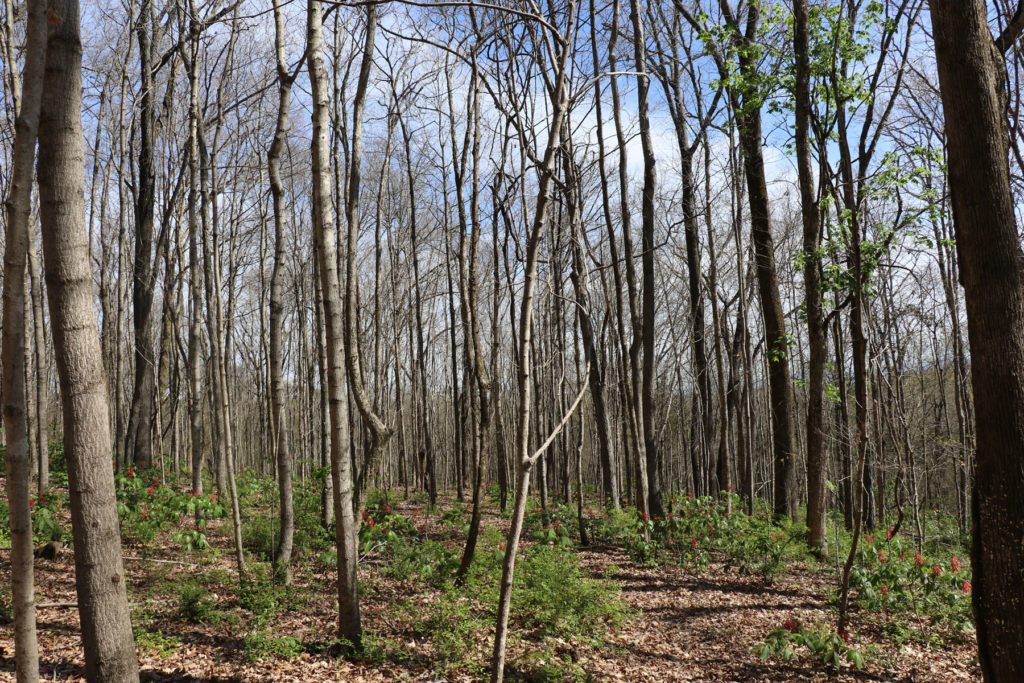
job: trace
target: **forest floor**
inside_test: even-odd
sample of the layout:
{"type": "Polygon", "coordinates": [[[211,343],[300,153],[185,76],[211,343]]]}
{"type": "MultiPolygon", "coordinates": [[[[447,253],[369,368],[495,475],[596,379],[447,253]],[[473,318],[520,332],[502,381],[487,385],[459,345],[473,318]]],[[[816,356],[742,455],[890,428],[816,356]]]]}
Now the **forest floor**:
{"type": "MultiPolygon", "coordinates": [[[[365,553],[360,568],[362,620],[368,635],[366,652],[360,660],[335,657],[330,646],[336,624],[333,552],[297,551],[292,589],[275,585],[257,553],[250,557],[250,588],[240,591],[230,542],[230,522],[214,519],[207,532],[213,550],[184,553],[168,529],[144,545],[125,542],[125,565],[143,681],[444,681],[484,680],[493,634],[486,615],[476,613],[471,593],[453,591],[449,582],[426,581],[414,565],[397,565],[376,546],[365,553]]],[[[894,640],[893,615],[866,611],[853,613],[849,642],[866,656],[863,670],[827,666],[803,651],[787,662],[774,658],[763,662],[751,649],[786,623],[834,625],[835,569],[804,560],[792,562],[769,582],[755,574],[742,574],[712,555],[706,568],[684,567],[680,563],[638,564],[619,546],[597,543],[576,552],[583,577],[593,577],[622,608],[603,630],[567,629],[567,633],[519,629],[511,641],[507,672],[511,680],[709,681],[962,681],[979,679],[973,634],[957,638],[929,638],[927,618],[901,614],[901,633],[918,635],[894,640]]],[[[45,680],[84,680],[72,551],[64,550],[52,559],[37,559],[36,570],[40,656],[45,680]]],[[[422,505],[392,499],[396,514],[411,520],[430,548],[449,547],[456,556],[465,532],[444,513],[454,505],[450,498],[431,514],[422,505]]],[[[478,553],[499,555],[500,535],[509,521],[489,507],[483,521],[492,531],[484,535],[478,553]]],[[[13,680],[13,635],[9,621],[0,626],[0,680],[13,680]]],[[[0,551],[3,604],[9,604],[10,565],[7,548],[0,551]]]]}

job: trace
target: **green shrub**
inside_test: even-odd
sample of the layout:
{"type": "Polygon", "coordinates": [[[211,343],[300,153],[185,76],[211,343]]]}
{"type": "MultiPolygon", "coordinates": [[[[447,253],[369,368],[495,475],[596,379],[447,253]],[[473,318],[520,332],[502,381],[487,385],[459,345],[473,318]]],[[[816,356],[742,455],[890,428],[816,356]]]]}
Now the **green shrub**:
{"type": "Polygon", "coordinates": [[[202,586],[192,583],[182,586],[179,601],[179,612],[185,620],[195,623],[204,623],[216,621],[217,614],[216,609],[216,603],[202,586]]]}
{"type": "Polygon", "coordinates": [[[304,650],[301,640],[293,636],[272,636],[267,628],[258,628],[244,636],[245,655],[248,660],[254,663],[264,659],[274,658],[287,659],[296,657],[302,654],[304,650]]]}

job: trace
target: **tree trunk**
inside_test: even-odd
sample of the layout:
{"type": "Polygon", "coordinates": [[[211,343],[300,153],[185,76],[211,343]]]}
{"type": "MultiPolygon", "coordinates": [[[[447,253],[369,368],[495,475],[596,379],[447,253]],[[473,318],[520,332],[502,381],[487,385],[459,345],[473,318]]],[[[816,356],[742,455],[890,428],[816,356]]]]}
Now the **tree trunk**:
{"type": "Polygon", "coordinates": [[[294,514],[287,426],[285,419],[285,392],[283,374],[283,319],[284,315],[283,282],[286,256],[285,243],[284,187],[281,179],[280,159],[289,128],[290,94],[293,78],[289,73],[286,60],[284,19],[279,0],[274,0],[275,44],[278,84],[278,112],[274,136],[268,154],[268,164],[274,215],[274,258],[270,289],[269,348],[269,363],[271,414],[271,430],[274,446],[280,505],[280,535],[274,558],[275,569],[283,575],[286,584],[291,581],[290,565],[294,532],[294,514]]]}
{"type": "Polygon", "coordinates": [[[973,602],[977,625],[980,663],[986,681],[1024,681],[1024,522],[1024,278],[1024,260],[1015,219],[1008,162],[1003,52],[1011,49],[1021,30],[1006,31],[995,45],[988,29],[986,5],[982,0],[930,0],[930,4],[946,129],[951,193],[957,247],[967,308],[972,380],[977,420],[976,478],[973,503],[973,602]]]}
{"type": "Polygon", "coordinates": [[[810,76],[808,39],[809,25],[807,0],[794,0],[794,51],[796,63],[795,92],[795,139],[802,210],[804,283],[808,332],[807,437],[808,504],[807,509],[808,542],[811,550],[821,557],[827,557],[826,520],[826,490],[825,485],[827,465],[825,449],[825,393],[826,331],[822,311],[821,268],[818,251],[821,241],[821,218],[814,182],[809,134],[811,111],[810,76]]]}
{"type": "Polygon", "coordinates": [[[353,507],[352,466],[349,451],[348,409],[346,392],[343,342],[344,334],[337,255],[338,247],[332,212],[330,162],[327,140],[329,105],[323,54],[322,27],[322,6],[320,0],[309,0],[307,8],[307,56],[313,103],[312,124],[313,223],[324,314],[325,350],[329,401],[331,471],[335,508],[339,612],[339,637],[347,640],[356,650],[360,647],[362,633],[357,589],[358,531],[353,507]]]}
{"type": "MultiPolygon", "coordinates": [[[[33,539],[30,499],[31,459],[26,408],[28,403],[26,391],[26,310],[25,273],[31,241],[29,228],[35,147],[40,123],[40,107],[46,62],[47,36],[46,2],[33,0],[28,5],[26,32],[27,43],[20,104],[16,86],[14,93],[17,112],[9,194],[6,202],[7,230],[4,258],[2,341],[3,421],[6,439],[6,486],[11,537],[10,553],[16,675],[18,683],[33,683],[39,680],[39,665],[34,588],[33,539]]],[[[37,402],[37,433],[41,439],[43,431],[38,427],[43,410],[42,404],[37,402]]],[[[36,356],[41,359],[43,351],[37,340],[36,356]]],[[[40,483],[46,477],[40,469],[40,483]]],[[[43,321],[36,319],[36,329],[43,321]]]]}
{"type": "Polygon", "coordinates": [[[63,406],[65,450],[68,472],[78,598],[87,680],[98,682],[138,682],[138,669],[125,586],[115,496],[106,386],[93,303],[91,264],[84,223],[83,181],[84,143],[81,122],[81,49],[78,0],[54,0],[47,9],[61,21],[50,22],[44,88],[40,115],[38,177],[46,279],[63,406]]]}

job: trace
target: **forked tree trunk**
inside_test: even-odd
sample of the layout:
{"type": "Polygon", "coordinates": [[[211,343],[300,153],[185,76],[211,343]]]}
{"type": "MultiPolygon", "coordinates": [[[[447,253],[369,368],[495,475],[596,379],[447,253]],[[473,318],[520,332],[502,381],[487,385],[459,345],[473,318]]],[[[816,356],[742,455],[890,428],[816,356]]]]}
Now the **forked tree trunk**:
{"type": "Polygon", "coordinates": [[[294,533],[294,514],[291,478],[291,466],[284,406],[285,394],[283,375],[283,281],[286,256],[285,249],[285,222],[284,191],[280,170],[280,159],[289,128],[290,94],[293,78],[289,73],[286,60],[284,19],[279,0],[273,0],[278,87],[278,112],[274,137],[268,152],[268,164],[274,215],[274,258],[270,289],[269,358],[271,421],[280,503],[280,535],[274,558],[275,569],[284,577],[285,583],[291,583],[290,565],[294,533]]]}
{"type": "Polygon", "coordinates": [[[1024,522],[1024,277],[1024,259],[1015,218],[1009,171],[1005,103],[1005,71],[1003,55],[1019,37],[1022,22],[1013,22],[994,44],[987,22],[984,0],[930,0],[941,92],[945,117],[950,186],[961,282],[965,292],[977,428],[976,476],[973,506],[973,602],[977,625],[980,665],[987,681],[1024,681],[1024,522]]]}
{"type": "Polygon", "coordinates": [[[115,683],[138,681],[138,668],[124,578],[111,458],[112,453],[105,379],[94,310],[89,246],[84,224],[83,176],[84,144],[81,120],[81,46],[78,0],[52,0],[48,8],[51,18],[46,62],[46,71],[40,117],[38,175],[45,269],[54,345],[62,396],[65,446],[74,546],[77,592],[87,679],[94,682],[115,683]]]}

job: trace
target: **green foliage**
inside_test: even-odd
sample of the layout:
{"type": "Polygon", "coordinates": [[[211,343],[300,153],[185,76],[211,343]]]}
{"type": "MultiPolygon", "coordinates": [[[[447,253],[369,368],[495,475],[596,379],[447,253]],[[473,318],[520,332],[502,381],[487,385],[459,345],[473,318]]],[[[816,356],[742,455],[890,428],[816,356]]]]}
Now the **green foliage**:
{"type": "Polygon", "coordinates": [[[936,637],[938,628],[959,638],[973,630],[973,616],[971,606],[972,578],[968,562],[955,554],[947,554],[943,557],[921,554],[899,536],[891,537],[891,530],[885,539],[876,539],[870,534],[866,534],[858,548],[857,563],[851,571],[851,589],[856,590],[855,601],[866,609],[883,611],[898,617],[913,613],[928,617],[933,628],[928,638],[936,637]]]}
{"type": "Polygon", "coordinates": [[[60,520],[59,513],[65,498],[57,491],[51,490],[39,494],[38,499],[30,499],[30,503],[33,537],[36,545],[41,545],[54,541],[60,541],[65,537],[66,532],[60,520]]]}
{"type": "Polygon", "coordinates": [[[278,636],[272,635],[270,629],[264,627],[255,629],[244,636],[245,657],[253,663],[269,658],[290,659],[300,655],[305,651],[300,639],[290,635],[278,636]]]}
{"type": "Polygon", "coordinates": [[[520,628],[530,630],[544,636],[561,635],[585,637],[600,631],[603,627],[620,624],[626,609],[617,598],[617,589],[606,582],[590,578],[581,569],[576,555],[561,548],[539,545],[523,551],[515,579],[513,595],[512,623],[520,628]]]}
{"type": "Polygon", "coordinates": [[[865,660],[863,654],[848,646],[849,635],[845,632],[841,634],[822,628],[809,628],[795,620],[787,619],[782,628],[774,630],[768,635],[765,641],[753,647],[752,651],[763,660],[777,658],[787,663],[799,655],[798,647],[806,648],[811,656],[826,665],[841,669],[844,663],[859,669],[863,668],[865,660]]]}
{"type": "Polygon", "coordinates": [[[133,629],[136,645],[140,650],[152,652],[162,658],[166,658],[172,654],[180,647],[181,643],[179,638],[170,634],[165,634],[159,630],[151,631],[137,626],[133,629]]]}
{"type": "Polygon", "coordinates": [[[278,582],[270,566],[264,563],[251,566],[239,593],[239,604],[251,613],[256,624],[264,624],[283,611],[300,607],[302,602],[299,594],[293,586],[286,586],[278,582]]]}
{"type": "Polygon", "coordinates": [[[371,496],[366,508],[362,511],[362,522],[359,533],[359,547],[361,553],[368,553],[375,549],[387,546],[398,542],[401,537],[411,536],[418,533],[417,528],[412,521],[392,509],[390,502],[385,499],[375,499],[371,496]]]}
{"type": "Polygon", "coordinates": [[[133,466],[128,466],[123,472],[119,470],[115,472],[118,513],[122,534],[126,541],[146,545],[150,544],[161,531],[173,529],[172,538],[186,552],[209,549],[209,545],[204,532],[208,519],[225,516],[225,508],[219,503],[215,494],[200,494],[196,492],[181,492],[162,484],[158,476],[138,474],[133,466]],[[183,523],[189,523],[198,514],[194,527],[180,528],[183,523]]]}
{"type": "Polygon", "coordinates": [[[573,536],[578,536],[578,519],[574,508],[566,504],[557,504],[547,509],[542,509],[530,512],[524,520],[525,529],[529,532],[532,539],[540,543],[567,547],[574,546],[573,536]]]}
{"type": "Polygon", "coordinates": [[[190,622],[197,623],[210,623],[218,620],[215,602],[203,586],[193,583],[188,583],[182,587],[179,599],[179,612],[183,618],[190,622]]]}

